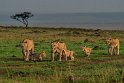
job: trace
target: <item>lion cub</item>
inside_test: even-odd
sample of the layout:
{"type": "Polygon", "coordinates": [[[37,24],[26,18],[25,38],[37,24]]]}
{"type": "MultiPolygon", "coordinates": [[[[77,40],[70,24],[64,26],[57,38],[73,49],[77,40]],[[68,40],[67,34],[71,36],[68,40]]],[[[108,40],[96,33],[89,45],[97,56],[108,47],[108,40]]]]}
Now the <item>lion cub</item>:
{"type": "Polygon", "coordinates": [[[43,50],[40,54],[36,53],[31,54],[30,56],[32,61],[36,61],[37,60],[42,61],[43,57],[46,57],[46,52],[44,51],[43,50]]]}
{"type": "Polygon", "coordinates": [[[86,47],[81,47],[82,50],[86,56],[89,56],[91,54],[92,48],[87,47],[85,46],[86,47]]]}
{"type": "Polygon", "coordinates": [[[72,61],[74,61],[74,57],[73,54],[74,56],[74,51],[66,50],[64,50],[64,54],[66,54],[64,56],[66,57],[64,57],[67,62],[67,60],[68,56],[71,60],[72,61]]]}

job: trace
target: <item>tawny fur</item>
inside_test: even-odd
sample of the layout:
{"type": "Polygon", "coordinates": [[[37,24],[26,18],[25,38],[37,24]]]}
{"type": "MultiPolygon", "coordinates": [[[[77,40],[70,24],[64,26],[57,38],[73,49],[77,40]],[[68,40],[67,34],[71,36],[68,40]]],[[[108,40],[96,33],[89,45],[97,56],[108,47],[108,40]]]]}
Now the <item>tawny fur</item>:
{"type": "Polygon", "coordinates": [[[89,56],[91,54],[92,48],[88,47],[84,46],[86,47],[81,47],[82,50],[86,56],[89,56]]]}
{"type": "Polygon", "coordinates": [[[51,57],[53,62],[54,60],[54,56],[56,52],[59,54],[58,57],[60,62],[61,60],[63,50],[66,50],[67,48],[65,43],[63,42],[55,41],[57,42],[52,42],[51,44],[52,50],[52,54],[51,57]]]}
{"type": "Polygon", "coordinates": [[[62,51],[64,52],[64,57],[67,62],[67,60],[68,56],[71,60],[72,61],[74,61],[74,51],[66,50],[62,51]]]}
{"type": "Polygon", "coordinates": [[[34,53],[34,44],[33,40],[28,39],[24,39],[22,42],[21,46],[22,48],[23,57],[24,61],[29,61],[29,55],[34,53]]]}
{"type": "Polygon", "coordinates": [[[119,39],[115,38],[111,39],[107,39],[106,42],[106,43],[108,47],[108,53],[109,55],[113,55],[113,51],[115,55],[119,55],[119,51],[120,45],[119,39]]]}

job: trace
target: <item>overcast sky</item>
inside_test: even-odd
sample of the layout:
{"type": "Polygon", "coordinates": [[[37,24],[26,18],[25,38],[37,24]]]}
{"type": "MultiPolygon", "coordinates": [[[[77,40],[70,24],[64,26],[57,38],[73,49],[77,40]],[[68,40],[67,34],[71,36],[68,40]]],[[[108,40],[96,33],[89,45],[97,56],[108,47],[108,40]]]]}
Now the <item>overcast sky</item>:
{"type": "Polygon", "coordinates": [[[124,12],[124,0],[0,0],[0,13],[11,13],[20,12],[29,11],[35,13],[72,13],[72,12],[76,13],[79,12],[77,13],[84,12],[124,12]]]}

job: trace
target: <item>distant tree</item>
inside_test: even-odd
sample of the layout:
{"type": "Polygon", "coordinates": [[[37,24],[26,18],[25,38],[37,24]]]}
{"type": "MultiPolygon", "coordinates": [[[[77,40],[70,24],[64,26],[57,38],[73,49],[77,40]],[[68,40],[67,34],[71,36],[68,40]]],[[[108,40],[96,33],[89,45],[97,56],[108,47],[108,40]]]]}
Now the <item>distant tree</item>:
{"type": "Polygon", "coordinates": [[[10,16],[11,18],[16,20],[24,24],[26,28],[27,26],[28,28],[28,19],[33,16],[35,16],[30,12],[22,12],[24,13],[17,14],[10,16]]]}

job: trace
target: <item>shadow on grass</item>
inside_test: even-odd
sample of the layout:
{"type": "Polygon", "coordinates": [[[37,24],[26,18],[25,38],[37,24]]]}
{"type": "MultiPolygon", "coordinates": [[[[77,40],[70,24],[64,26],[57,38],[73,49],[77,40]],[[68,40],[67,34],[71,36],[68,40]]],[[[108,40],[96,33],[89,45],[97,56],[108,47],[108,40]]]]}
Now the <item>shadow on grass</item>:
{"type": "Polygon", "coordinates": [[[28,62],[52,62],[52,60],[43,60],[41,61],[37,60],[33,61],[31,60],[28,62]]]}
{"type": "Polygon", "coordinates": [[[1,56],[0,61],[25,61],[21,58],[15,57],[2,57],[1,56]]]}
{"type": "MultiPolygon", "coordinates": [[[[0,57],[0,61],[8,62],[11,61],[15,62],[18,61],[23,61],[24,62],[23,58],[21,58],[14,56],[10,56],[6,57],[0,57]]],[[[51,62],[51,60],[46,60],[38,61],[40,60],[33,61],[31,60],[26,62],[51,62]]]]}

